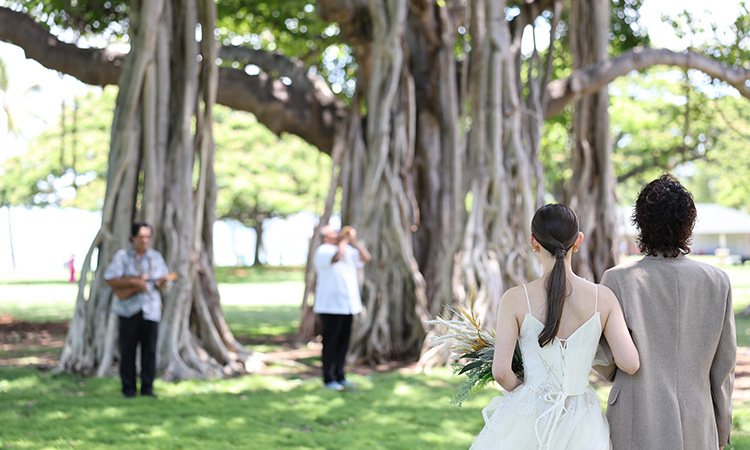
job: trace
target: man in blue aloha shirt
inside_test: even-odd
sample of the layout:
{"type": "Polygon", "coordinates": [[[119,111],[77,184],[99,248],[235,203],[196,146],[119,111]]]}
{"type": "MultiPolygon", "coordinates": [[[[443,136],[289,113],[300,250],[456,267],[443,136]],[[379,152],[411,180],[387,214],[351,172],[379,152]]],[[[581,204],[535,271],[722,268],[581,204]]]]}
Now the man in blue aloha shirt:
{"type": "Polygon", "coordinates": [[[134,247],[117,251],[105,272],[104,277],[108,285],[112,287],[118,297],[112,309],[119,317],[120,369],[123,396],[127,398],[135,397],[137,391],[136,384],[136,350],[139,342],[141,346],[141,395],[154,397],[153,384],[156,368],[156,348],[158,327],[162,309],[160,289],[164,286],[168,277],[168,270],[161,254],[149,247],[153,231],[152,226],[144,222],[132,224],[130,239],[134,247]]]}

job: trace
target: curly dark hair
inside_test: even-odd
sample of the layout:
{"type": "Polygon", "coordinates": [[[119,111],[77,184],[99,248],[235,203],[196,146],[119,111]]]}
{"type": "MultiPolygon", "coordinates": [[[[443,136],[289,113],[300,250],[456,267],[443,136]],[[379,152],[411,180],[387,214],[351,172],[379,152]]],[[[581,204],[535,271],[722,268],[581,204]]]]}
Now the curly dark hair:
{"type": "Polygon", "coordinates": [[[632,222],[638,229],[637,243],[642,253],[649,255],[653,255],[658,253],[671,258],[690,253],[690,245],[697,214],[692,194],[671,174],[665,173],[655,180],[647,184],[639,193],[632,218],[632,222]]]}

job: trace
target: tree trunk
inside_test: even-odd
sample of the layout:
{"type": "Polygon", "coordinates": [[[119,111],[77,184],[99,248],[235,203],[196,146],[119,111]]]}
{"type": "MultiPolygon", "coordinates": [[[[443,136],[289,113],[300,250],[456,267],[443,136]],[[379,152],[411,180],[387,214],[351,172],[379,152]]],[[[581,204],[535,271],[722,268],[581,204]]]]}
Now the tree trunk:
{"type": "MultiPolygon", "coordinates": [[[[573,118],[574,145],[571,157],[573,168],[567,202],[578,214],[581,228],[586,238],[585,244],[574,260],[574,269],[577,274],[592,281],[599,281],[604,271],[615,264],[617,234],[615,189],[616,183],[611,162],[612,145],[610,137],[608,107],[609,103],[607,88],[605,87],[596,92],[583,98],[576,103],[573,118]]],[[[610,3],[606,0],[573,0],[570,11],[570,35],[574,69],[580,69],[608,59],[608,33],[610,22],[610,3]]]]}
{"type": "MultiPolygon", "coordinates": [[[[463,227],[457,235],[457,246],[453,248],[452,257],[441,277],[453,281],[443,286],[438,295],[439,305],[458,305],[468,311],[471,307],[483,326],[491,331],[495,329],[496,311],[503,291],[537,275],[537,269],[527,250],[531,218],[538,203],[533,193],[541,184],[536,154],[538,141],[529,138],[539,135],[542,89],[538,89],[543,71],[539,71],[536,79],[529,70],[527,106],[523,104],[523,86],[519,79],[521,31],[531,16],[525,10],[517,22],[507,22],[505,14],[506,3],[502,1],[471,1],[469,28],[472,45],[469,63],[469,95],[471,126],[468,136],[468,160],[465,167],[470,177],[469,193],[470,203],[463,227]],[[529,120],[524,115],[533,115],[529,120]]],[[[449,354],[447,348],[429,348],[429,336],[419,363],[423,365],[444,364],[449,354]]]]}
{"type": "Polygon", "coordinates": [[[125,60],[119,83],[119,91],[113,124],[106,194],[101,227],[84,261],[75,312],[61,358],[61,369],[85,375],[109,375],[117,357],[117,318],[110,310],[115,297],[103,278],[104,271],[117,250],[127,245],[131,222],[139,220],[150,222],[154,228],[154,247],[163,254],[169,268],[179,274],[179,279],[163,292],[164,306],[157,347],[157,365],[165,379],[224,376],[247,372],[258,364],[257,358],[239,344],[232,335],[221,312],[214,270],[212,229],[217,188],[213,170],[212,109],[215,102],[217,79],[217,46],[213,34],[216,18],[215,3],[209,0],[156,0],[131,4],[130,26],[131,50],[125,60]],[[95,248],[98,252],[98,264],[91,283],[87,288],[88,273],[95,248]],[[201,30],[201,39],[196,41],[196,29],[201,30]]]}
{"type": "MultiPolygon", "coordinates": [[[[524,281],[528,273],[537,271],[528,257],[518,250],[518,242],[525,242],[535,205],[535,150],[526,135],[538,133],[541,120],[523,121],[522,88],[518,76],[521,32],[511,33],[502,2],[470,2],[472,48],[468,68],[457,70],[455,54],[458,24],[448,8],[431,3],[395,1],[369,7],[373,25],[372,48],[358,48],[358,57],[369,58],[362,66],[371,70],[359,78],[366,82],[367,120],[350,120],[346,133],[351,139],[341,165],[342,222],[355,224],[374,258],[366,268],[363,295],[366,310],[355,323],[352,354],[367,363],[416,358],[424,342],[424,322],[455,302],[467,305],[472,285],[477,285],[476,306],[483,321],[494,328],[494,313],[503,289],[524,281]],[[466,214],[467,178],[471,184],[471,208],[466,214]],[[470,113],[461,112],[465,103],[471,103],[470,113]]],[[[537,99],[535,113],[541,115],[541,101],[537,99]]]]}
{"type": "Polygon", "coordinates": [[[366,88],[367,119],[365,124],[360,120],[351,120],[348,135],[357,136],[353,149],[346,154],[342,170],[346,195],[342,207],[342,224],[351,223],[357,228],[373,257],[373,262],[366,267],[362,297],[366,312],[358,316],[352,338],[352,354],[369,363],[416,358],[424,335],[420,317],[427,305],[425,282],[414,254],[412,236],[417,222],[414,198],[414,183],[411,176],[415,147],[415,128],[418,117],[415,101],[414,80],[406,65],[407,56],[404,44],[409,8],[408,0],[392,0],[385,2],[370,2],[373,33],[370,57],[365,65],[373,69],[364,76],[367,80],[366,88]]]}
{"type": "Polygon", "coordinates": [[[10,253],[13,271],[15,272],[16,268],[15,254],[14,249],[13,241],[13,237],[11,221],[11,205],[6,205],[8,213],[8,233],[9,239],[10,253]]]}
{"type": "Polygon", "coordinates": [[[263,245],[263,219],[258,219],[255,223],[253,228],[256,234],[256,242],[254,254],[254,258],[253,265],[262,266],[262,264],[259,259],[261,246],[263,245]]]}

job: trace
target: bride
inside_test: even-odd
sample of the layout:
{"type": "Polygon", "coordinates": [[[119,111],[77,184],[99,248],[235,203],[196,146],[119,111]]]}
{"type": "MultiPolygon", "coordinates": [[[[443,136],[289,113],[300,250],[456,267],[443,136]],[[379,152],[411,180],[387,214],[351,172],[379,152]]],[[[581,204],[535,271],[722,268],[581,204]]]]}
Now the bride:
{"type": "Polygon", "coordinates": [[[639,369],[639,356],[628,331],[618,300],[608,288],[590,282],[575,275],[571,268],[571,258],[581,245],[584,237],[579,230],[577,215],[563,204],[548,204],[535,212],[531,227],[531,245],[543,268],[542,277],[525,285],[512,288],[503,294],[498,311],[493,366],[493,376],[506,392],[501,396],[495,397],[482,412],[486,423],[471,448],[478,450],[500,449],[599,450],[611,449],[608,424],[595,391],[588,385],[588,378],[602,333],[611,348],[616,366],[631,375],[639,369]],[[517,340],[523,357],[524,379],[519,379],[510,368],[517,340]]]}

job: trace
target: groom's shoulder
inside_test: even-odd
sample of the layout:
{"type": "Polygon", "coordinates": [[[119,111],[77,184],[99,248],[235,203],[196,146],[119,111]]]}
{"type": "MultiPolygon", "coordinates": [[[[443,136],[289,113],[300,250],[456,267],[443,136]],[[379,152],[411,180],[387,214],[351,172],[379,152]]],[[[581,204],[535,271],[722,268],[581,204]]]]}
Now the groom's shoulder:
{"type": "Polygon", "coordinates": [[[605,274],[609,274],[611,276],[616,275],[620,273],[639,269],[644,264],[642,259],[637,260],[629,260],[621,263],[605,271],[605,274]]]}
{"type": "Polygon", "coordinates": [[[690,268],[695,274],[699,273],[716,280],[723,280],[729,283],[729,279],[727,273],[721,269],[713,265],[687,257],[685,259],[687,263],[686,266],[690,268]]]}

